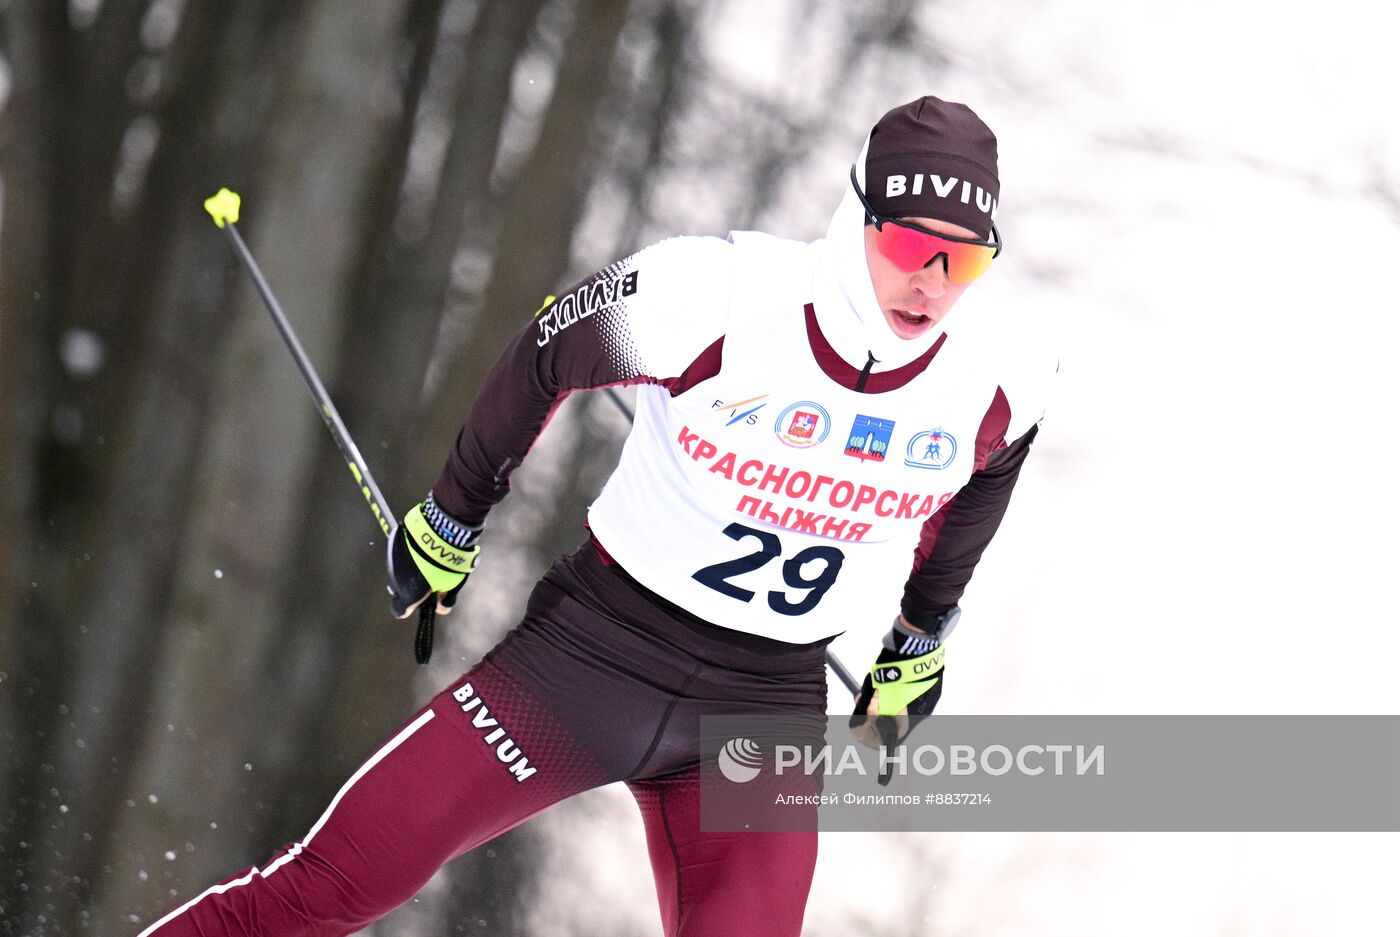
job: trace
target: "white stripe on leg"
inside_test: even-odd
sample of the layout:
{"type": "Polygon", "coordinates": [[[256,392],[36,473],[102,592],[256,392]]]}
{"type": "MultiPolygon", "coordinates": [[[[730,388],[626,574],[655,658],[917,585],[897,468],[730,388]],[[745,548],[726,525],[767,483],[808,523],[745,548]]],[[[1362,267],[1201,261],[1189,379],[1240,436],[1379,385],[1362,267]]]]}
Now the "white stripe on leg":
{"type": "Polygon", "coordinates": [[[358,769],[342,787],[321,816],[303,839],[294,844],[288,852],[273,862],[263,871],[254,866],[248,874],[237,879],[213,886],[157,921],[137,936],[146,937],[172,919],[188,910],[210,894],[221,894],[231,889],[249,884],[255,876],[267,877],[297,856],[325,824],[336,807],[353,785],[433,717],[435,712],[427,710],[406,726],[358,769]]]}

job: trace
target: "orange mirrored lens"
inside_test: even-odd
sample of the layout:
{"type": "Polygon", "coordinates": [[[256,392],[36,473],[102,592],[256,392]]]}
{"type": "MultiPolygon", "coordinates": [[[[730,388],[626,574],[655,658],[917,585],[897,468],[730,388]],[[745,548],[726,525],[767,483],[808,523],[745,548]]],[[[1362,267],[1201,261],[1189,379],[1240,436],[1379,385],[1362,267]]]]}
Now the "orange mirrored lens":
{"type": "Polygon", "coordinates": [[[961,284],[970,282],[985,273],[996,253],[996,246],[955,241],[885,221],[876,232],[876,244],[881,253],[904,272],[914,272],[922,269],[940,255],[945,256],[947,273],[951,282],[961,284]]]}

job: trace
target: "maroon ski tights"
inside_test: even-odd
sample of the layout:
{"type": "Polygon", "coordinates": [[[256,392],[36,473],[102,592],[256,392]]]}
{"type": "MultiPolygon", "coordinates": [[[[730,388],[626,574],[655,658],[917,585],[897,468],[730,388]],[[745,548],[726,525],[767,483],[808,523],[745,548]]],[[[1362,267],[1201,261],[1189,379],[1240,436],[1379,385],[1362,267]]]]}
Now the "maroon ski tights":
{"type": "Polygon", "coordinates": [[[823,711],[825,694],[821,646],[796,647],[684,621],[657,607],[587,549],[557,562],[534,592],[524,622],[479,665],[439,694],[353,774],[307,834],[267,861],[212,887],[149,926],[140,937],[215,937],[219,935],[344,935],[362,928],[412,897],[445,862],[490,840],[566,797],[606,783],[626,780],[643,812],[665,935],[683,937],[798,935],[816,858],[816,832],[707,832],[700,830],[699,781],[695,741],[700,714],[727,711],[823,711]]]}

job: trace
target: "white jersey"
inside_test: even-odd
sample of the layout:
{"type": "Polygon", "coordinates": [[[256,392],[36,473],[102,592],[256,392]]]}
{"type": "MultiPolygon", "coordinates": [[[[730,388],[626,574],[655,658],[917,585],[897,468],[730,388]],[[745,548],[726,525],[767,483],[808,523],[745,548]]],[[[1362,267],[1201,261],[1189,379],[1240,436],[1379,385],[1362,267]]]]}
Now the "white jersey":
{"type": "Polygon", "coordinates": [[[858,209],[846,201],[833,222],[834,236],[808,244],[743,232],[729,238],[673,238],[612,265],[548,303],[497,363],[433,493],[448,514],[475,523],[508,490],[508,480],[559,399],[573,389],[638,383],[637,414],[618,466],[589,512],[588,524],[602,550],[644,587],[707,622],[792,643],[817,642],[873,617],[886,621],[897,610],[917,624],[955,604],[1001,517],[1043,408],[1044,389],[1057,361],[1038,348],[1026,355],[993,329],[955,329],[892,348],[868,283],[858,209]],[[886,363],[862,369],[870,337],[885,338],[886,363]]]}
{"type": "Polygon", "coordinates": [[[798,644],[816,641],[846,630],[852,622],[889,617],[909,575],[925,525],[1005,441],[1022,435],[1042,416],[1038,400],[1010,401],[982,349],[944,337],[927,358],[908,364],[909,379],[878,393],[869,389],[892,383],[887,372],[872,374],[863,392],[841,384],[825,371],[812,349],[823,342],[814,311],[817,248],[757,235],[736,235],[727,246],[669,241],[628,263],[641,274],[638,292],[620,314],[642,367],[652,373],[681,373],[661,345],[696,346],[694,330],[666,328],[675,319],[723,322],[723,329],[683,388],[647,384],[638,389],[636,421],[617,468],[589,513],[589,526],[608,553],[644,586],[706,621],[798,644]],[[652,292],[646,280],[672,266],[692,288],[652,292]],[[653,343],[660,367],[646,368],[653,343]]]}

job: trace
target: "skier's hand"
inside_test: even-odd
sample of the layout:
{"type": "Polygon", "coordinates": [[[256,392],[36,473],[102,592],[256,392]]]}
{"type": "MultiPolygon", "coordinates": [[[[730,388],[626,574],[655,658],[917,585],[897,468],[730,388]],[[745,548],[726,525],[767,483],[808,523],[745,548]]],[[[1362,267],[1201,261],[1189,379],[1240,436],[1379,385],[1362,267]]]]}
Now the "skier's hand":
{"type": "Polygon", "coordinates": [[[945,648],[941,640],[951,630],[957,616],[956,608],[941,616],[933,633],[919,632],[899,617],[884,640],[884,646],[864,680],[849,726],[858,741],[870,747],[899,744],[909,733],[910,715],[925,716],[933,712],[942,694],[945,648]]]}
{"type": "Polygon", "coordinates": [[[436,506],[430,493],[427,499],[417,505],[406,514],[389,543],[388,558],[388,586],[393,614],[400,619],[406,618],[430,596],[435,596],[437,614],[447,614],[455,603],[457,595],[469,574],[473,571],[479,550],[478,541],[482,528],[469,526],[446,515],[436,506]]]}

